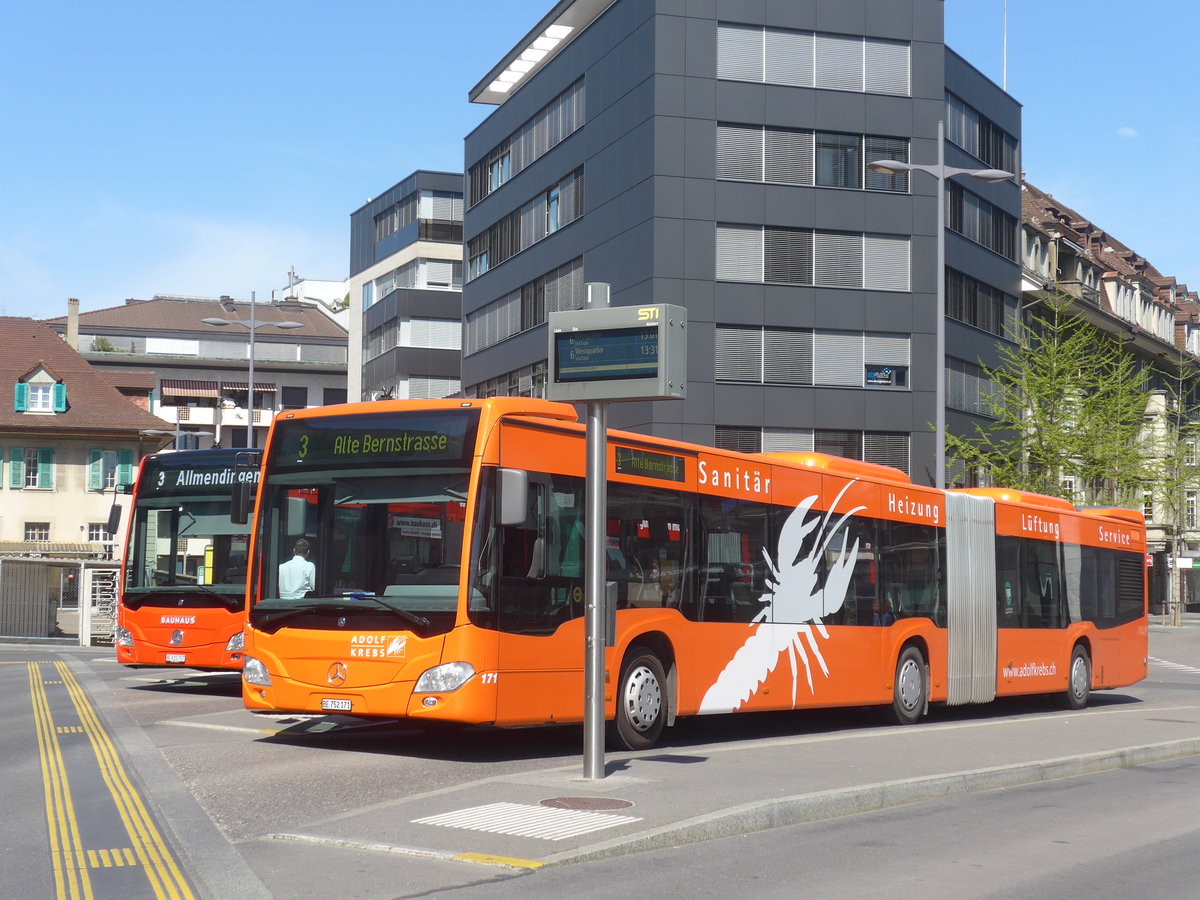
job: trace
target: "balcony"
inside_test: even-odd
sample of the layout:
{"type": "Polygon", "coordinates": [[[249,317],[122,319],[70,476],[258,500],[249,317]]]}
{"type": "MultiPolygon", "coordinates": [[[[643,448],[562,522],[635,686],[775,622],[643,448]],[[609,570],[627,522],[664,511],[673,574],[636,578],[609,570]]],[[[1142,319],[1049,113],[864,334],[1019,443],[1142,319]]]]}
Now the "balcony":
{"type": "Polygon", "coordinates": [[[1100,290],[1080,281],[1060,281],[1056,284],[1062,292],[1070,296],[1084,300],[1096,306],[1101,306],[1102,296],[1100,290]]]}
{"type": "Polygon", "coordinates": [[[198,425],[211,426],[215,424],[216,416],[216,410],[211,407],[203,407],[181,406],[175,407],[163,406],[158,409],[159,415],[163,418],[181,425],[198,425]]]}

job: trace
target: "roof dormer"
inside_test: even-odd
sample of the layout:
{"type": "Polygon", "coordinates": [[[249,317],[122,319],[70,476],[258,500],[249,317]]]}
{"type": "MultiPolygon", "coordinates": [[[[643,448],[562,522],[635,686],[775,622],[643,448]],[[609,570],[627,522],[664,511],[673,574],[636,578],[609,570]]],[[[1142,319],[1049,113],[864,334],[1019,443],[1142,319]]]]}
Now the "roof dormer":
{"type": "Polygon", "coordinates": [[[65,412],[67,408],[66,386],[49,367],[40,362],[30,370],[14,384],[14,411],[31,414],[51,414],[65,412]]]}

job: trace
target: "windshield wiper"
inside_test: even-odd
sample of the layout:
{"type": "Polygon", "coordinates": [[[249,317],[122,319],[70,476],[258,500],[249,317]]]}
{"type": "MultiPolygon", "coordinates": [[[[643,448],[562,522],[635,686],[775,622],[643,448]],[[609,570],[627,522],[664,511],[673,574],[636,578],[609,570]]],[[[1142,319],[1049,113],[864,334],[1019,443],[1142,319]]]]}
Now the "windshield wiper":
{"type": "Polygon", "coordinates": [[[348,610],[360,610],[364,609],[355,601],[372,601],[376,608],[392,613],[404,620],[422,633],[427,632],[431,626],[429,620],[420,615],[393,605],[377,597],[373,592],[361,591],[350,591],[343,594],[344,601],[334,599],[311,602],[296,606],[272,606],[267,609],[256,607],[252,612],[255,626],[265,630],[303,614],[332,614],[348,610]]]}
{"type": "Polygon", "coordinates": [[[363,591],[344,591],[342,596],[358,600],[369,600],[375,603],[378,607],[394,613],[401,618],[423,631],[427,631],[430,627],[429,619],[390,603],[377,596],[375,592],[363,591]]]}

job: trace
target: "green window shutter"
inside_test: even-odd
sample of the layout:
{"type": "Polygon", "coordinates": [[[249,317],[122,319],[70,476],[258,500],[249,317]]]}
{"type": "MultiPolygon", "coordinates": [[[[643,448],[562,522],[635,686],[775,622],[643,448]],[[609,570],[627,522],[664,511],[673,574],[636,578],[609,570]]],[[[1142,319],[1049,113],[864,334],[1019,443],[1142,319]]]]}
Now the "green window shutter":
{"type": "Polygon", "coordinates": [[[38,448],[38,467],[37,488],[49,490],[54,488],[54,462],[55,452],[53,448],[38,448]]]}
{"type": "Polygon", "coordinates": [[[28,384],[23,382],[17,382],[14,387],[14,411],[26,411],[28,406],[28,384]]]}
{"type": "Polygon", "coordinates": [[[97,449],[90,449],[88,452],[89,456],[88,469],[88,490],[97,491],[103,489],[103,461],[104,451],[97,449]]]}
{"type": "Polygon", "coordinates": [[[52,392],[53,412],[64,412],[66,409],[66,385],[61,383],[53,384],[52,392]]]}
{"type": "Polygon", "coordinates": [[[15,447],[10,449],[10,472],[9,487],[15,489],[22,489],[24,486],[24,449],[15,447]]]}
{"type": "Polygon", "coordinates": [[[118,463],[117,484],[118,488],[123,485],[129,485],[133,483],[133,450],[120,450],[118,453],[118,463]]]}

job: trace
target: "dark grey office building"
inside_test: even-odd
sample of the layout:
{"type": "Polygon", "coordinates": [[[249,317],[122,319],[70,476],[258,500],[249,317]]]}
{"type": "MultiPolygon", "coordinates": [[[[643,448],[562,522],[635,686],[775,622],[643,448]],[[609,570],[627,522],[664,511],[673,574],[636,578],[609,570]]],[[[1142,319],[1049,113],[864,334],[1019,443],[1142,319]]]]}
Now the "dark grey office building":
{"type": "Polygon", "coordinates": [[[458,392],[461,321],[463,174],[418,170],[351,214],[349,297],[351,302],[348,396],[353,400],[386,397],[398,399],[441,397],[458,392]]]}
{"type": "Polygon", "coordinates": [[[688,400],[613,405],[610,425],[744,450],[813,449],[898,466],[922,483],[933,483],[935,385],[944,376],[949,431],[970,431],[988,387],[979,364],[995,362],[996,343],[1017,314],[1020,192],[1016,182],[947,181],[945,370],[937,359],[937,182],[926,173],[878,174],[865,165],[880,158],[934,164],[938,121],[945,120],[947,165],[1019,172],[1020,107],[1014,100],[943,45],[943,0],[797,0],[783,4],[744,0],[561,0],[471,92],[471,100],[498,107],[466,140],[465,266],[462,383],[466,395],[544,394],[547,312],[582,306],[586,282],[609,282],[614,306],[668,301],[688,308],[688,400]]]}

